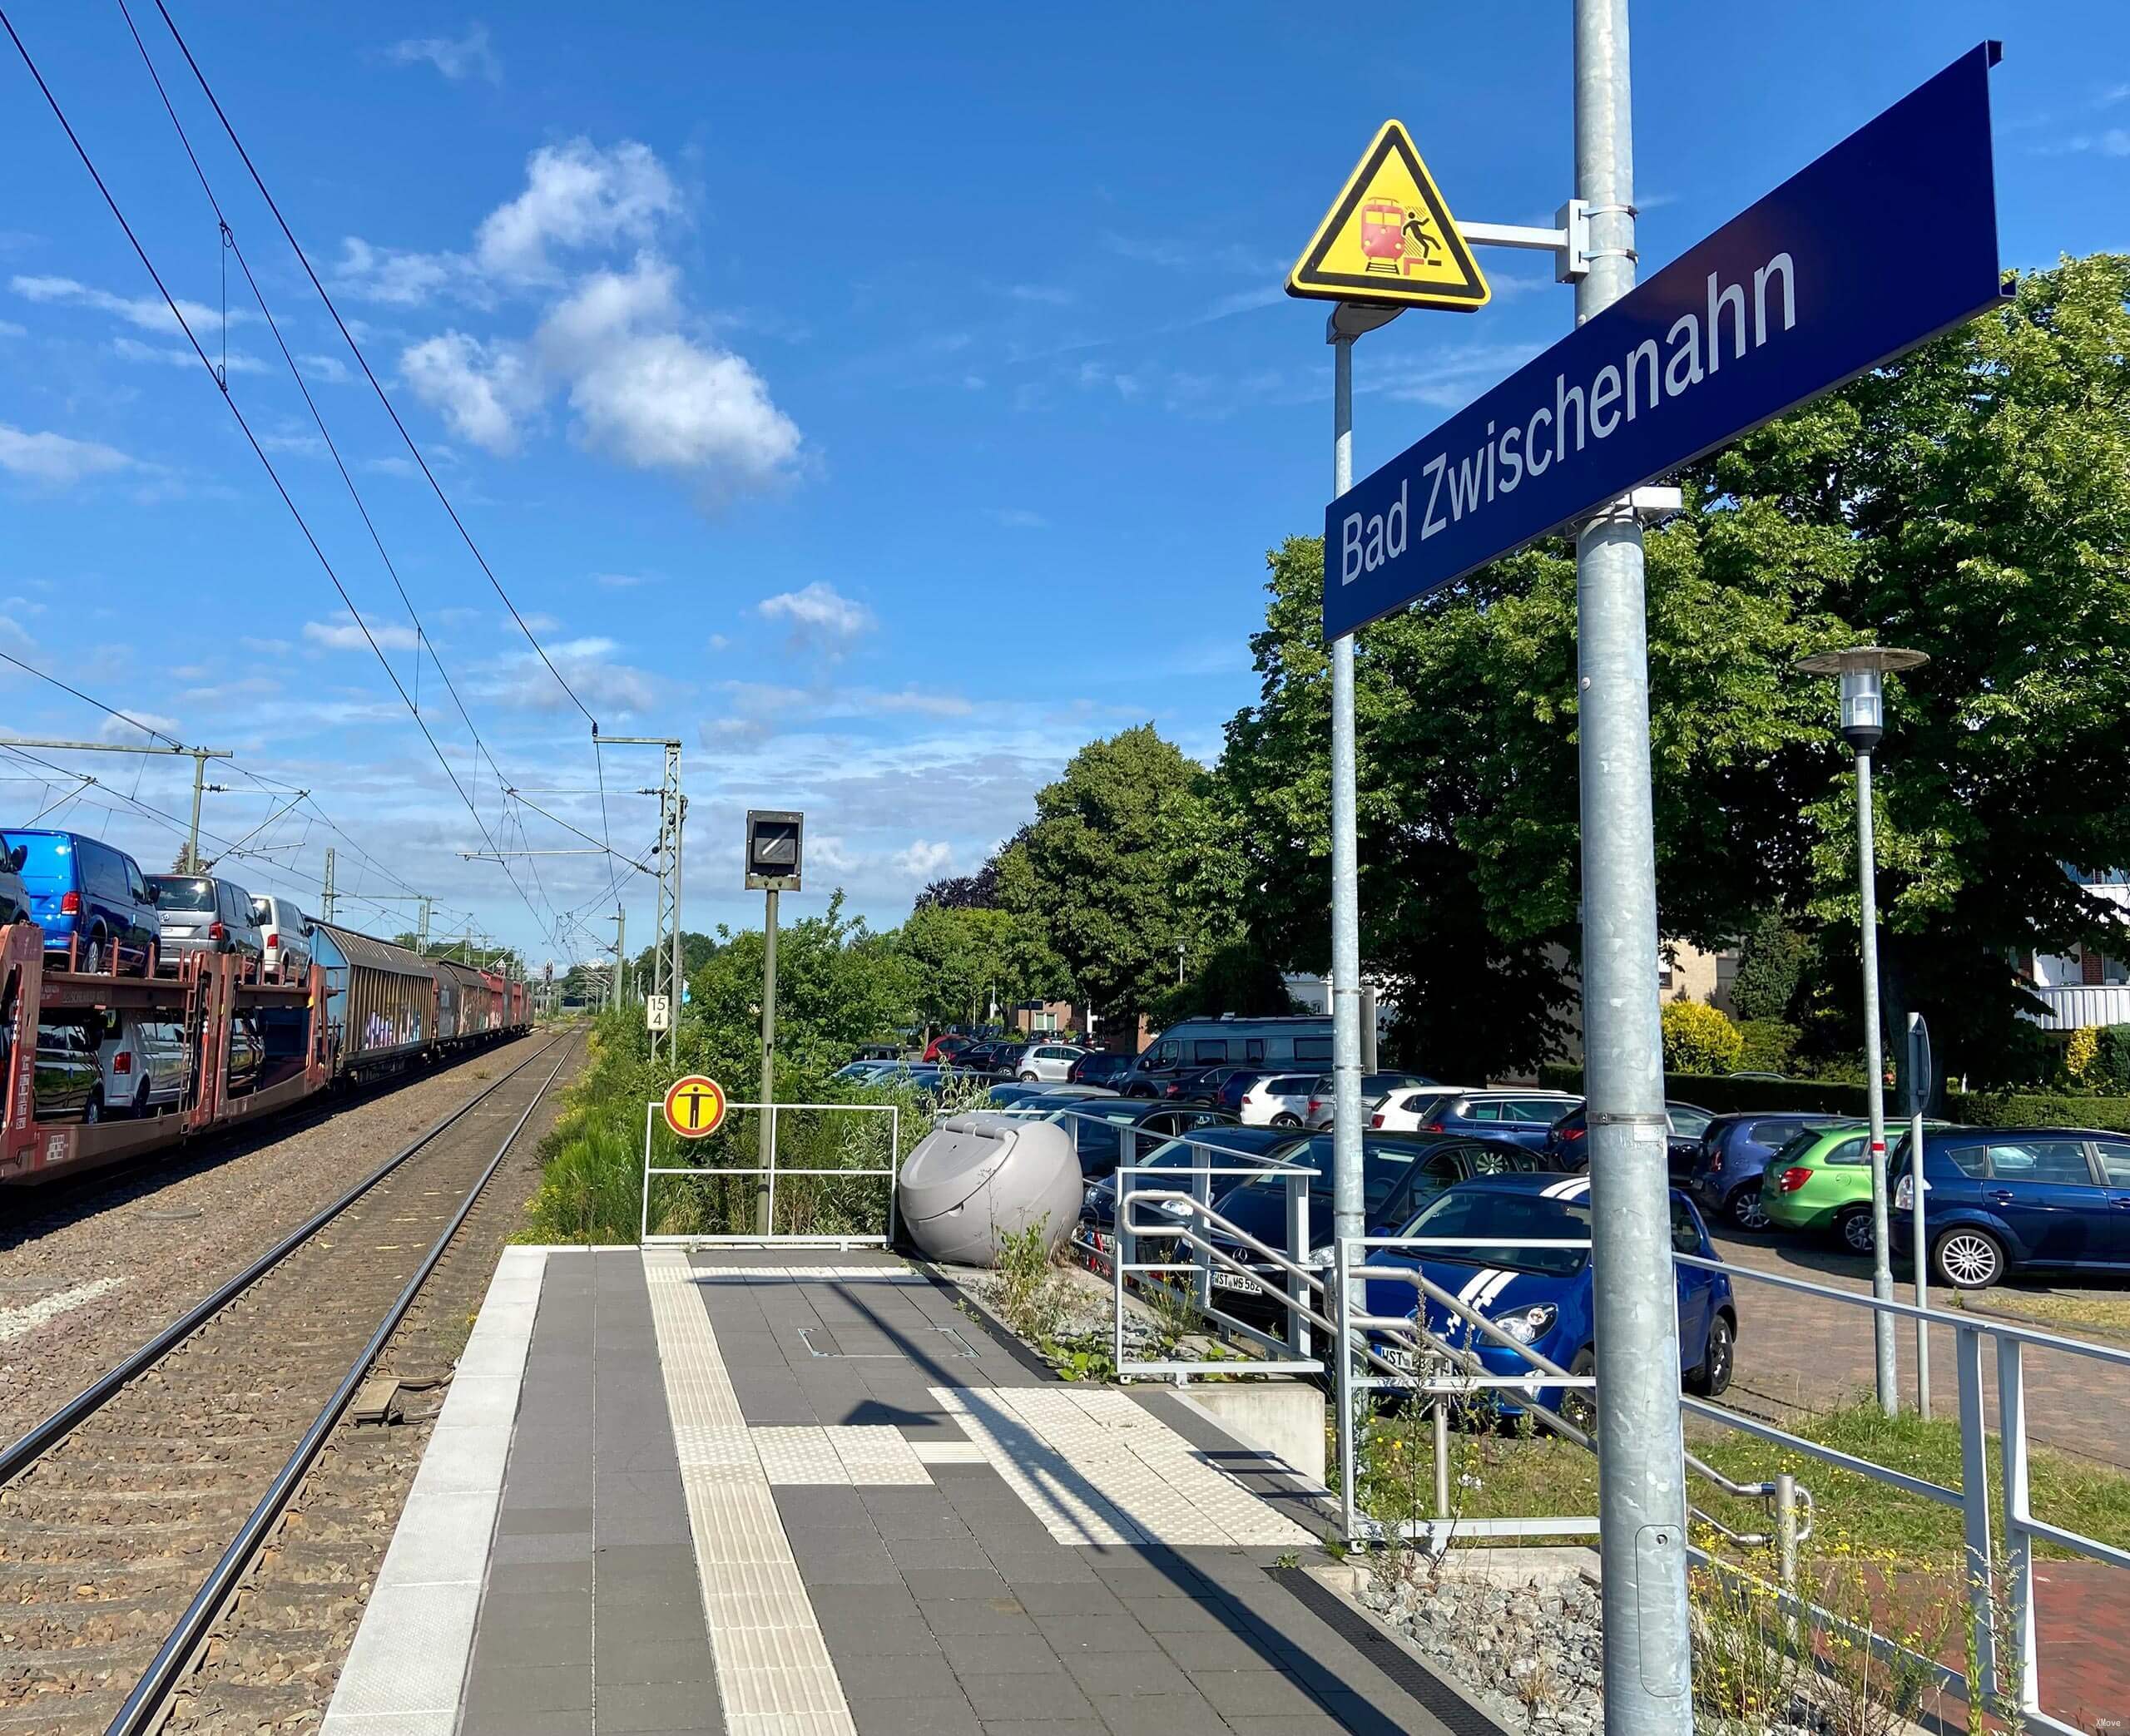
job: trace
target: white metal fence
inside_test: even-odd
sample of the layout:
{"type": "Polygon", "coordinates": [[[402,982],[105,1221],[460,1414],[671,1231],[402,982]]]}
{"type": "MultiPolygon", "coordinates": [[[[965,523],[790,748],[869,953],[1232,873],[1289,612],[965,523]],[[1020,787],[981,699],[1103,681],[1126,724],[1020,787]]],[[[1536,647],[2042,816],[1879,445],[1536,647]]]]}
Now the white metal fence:
{"type": "MultiPolygon", "coordinates": [[[[642,1245],[792,1245],[844,1248],[889,1245],[896,1239],[895,1188],[901,1155],[899,1105],[893,1104],[791,1104],[728,1103],[726,1126],[688,1149],[721,1151],[728,1129],[759,1140],[759,1123],[735,1129],[735,1112],[749,1112],[768,1118],[770,1160],[746,1162],[661,1165],[654,1163],[653,1140],[660,1121],[661,1104],[646,1103],[640,1233],[642,1245]],[[652,1181],[654,1177],[685,1177],[704,1180],[753,1181],[747,1208],[758,1214],[755,1230],[653,1234],[651,1228],[652,1181]],[[885,1163],[840,1165],[787,1165],[779,1162],[779,1135],[785,1119],[800,1111],[850,1117],[887,1117],[885,1163]],[[801,1180],[815,1188],[871,1180],[884,1181],[884,1204],[878,1229],[776,1231],[777,1189],[780,1181],[801,1180]]],[[[870,1143],[870,1134],[860,1134],[860,1143],[870,1143]]]]}

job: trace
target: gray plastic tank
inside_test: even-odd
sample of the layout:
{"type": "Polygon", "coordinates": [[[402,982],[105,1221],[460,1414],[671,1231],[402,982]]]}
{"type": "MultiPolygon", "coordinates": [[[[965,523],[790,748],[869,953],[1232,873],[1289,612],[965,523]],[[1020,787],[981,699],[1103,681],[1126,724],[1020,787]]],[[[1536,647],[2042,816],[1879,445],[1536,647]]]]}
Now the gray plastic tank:
{"type": "Polygon", "coordinates": [[[1084,1184],[1071,1135],[1061,1124],[979,1111],[948,1119],[919,1142],[902,1166],[897,1185],[897,1212],[909,1237],[925,1255],[941,1263],[987,1267],[996,1264],[1003,1238],[1040,1224],[1052,1252],[1063,1244],[1078,1220],[1084,1184]]]}

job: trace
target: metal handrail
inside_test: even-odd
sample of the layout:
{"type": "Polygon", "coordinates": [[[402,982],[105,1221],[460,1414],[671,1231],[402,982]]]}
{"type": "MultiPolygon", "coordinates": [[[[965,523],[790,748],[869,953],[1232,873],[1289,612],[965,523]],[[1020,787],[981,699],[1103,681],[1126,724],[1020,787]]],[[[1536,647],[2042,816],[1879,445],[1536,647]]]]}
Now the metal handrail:
{"type": "Polygon", "coordinates": [[[896,1239],[896,1187],[901,1160],[899,1105],[854,1103],[770,1103],[727,1101],[726,1110],[766,1112],[769,1117],[770,1160],[768,1164],[655,1165],[651,1161],[651,1144],[661,1102],[646,1103],[644,1158],[640,1200],[639,1245],[699,1245],[891,1246],[896,1239]],[[648,1228],[650,1182],[653,1175],[765,1177],[767,1180],[767,1215],[773,1226],[776,1181],[780,1176],[831,1176],[850,1180],[884,1179],[889,1184],[885,1233],[795,1234],[726,1233],[653,1236],[648,1228]],[[776,1125],[780,1114],[790,1110],[889,1116],[889,1160],[885,1165],[830,1168],[792,1168],[775,1164],[776,1125]]]}

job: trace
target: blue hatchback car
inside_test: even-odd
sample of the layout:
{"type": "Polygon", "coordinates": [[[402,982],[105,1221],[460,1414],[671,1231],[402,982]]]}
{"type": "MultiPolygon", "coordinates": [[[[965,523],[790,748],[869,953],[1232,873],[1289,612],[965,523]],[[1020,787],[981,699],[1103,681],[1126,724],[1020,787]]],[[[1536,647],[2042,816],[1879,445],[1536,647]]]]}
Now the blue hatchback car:
{"type": "MultiPolygon", "coordinates": [[[[1982,1289],[2023,1269],[2130,1271],[2130,1136],[2084,1129],[1964,1129],[1926,1131],[1924,1140],[1925,1226],[1931,1267],[1939,1281],[1961,1289],[1982,1289]]],[[[1892,1220],[1895,1249],[1905,1255],[1912,1249],[1912,1176],[1905,1140],[1889,1161],[1899,1179],[1892,1220]]]]}
{"type": "MultiPolygon", "coordinates": [[[[1424,1206],[1398,1234],[1470,1240],[1470,1249],[1396,1257],[1532,1349],[1573,1374],[1594,1370],[1594,1288],[1588,1250],[1515,1248],[1489,1241],[1587,1239],[1591,1232],[1588,1176],[1513,1173],[1484,1176],[1454,1185],[1424,1206]]],[[[1724,1274],[1690,1267],[1675,1267],[1682,1364],[1687,1391],[1710,1397],[1726,1390],[1733,1374],[1739,1322],[1730,1280],[1724,1274]]],[[[1474,1351],[1489,1374],[1523,1375],[1531,1366],[1430,1298],[1425,1302],[1427,1329],[1444,1342],[1474,1351]]],[[[1682,1192],[1671,1194],[1672,1240],[1676,1251],[1713,1259],[1714,1250],[1698,1214],[1682,1192]]],[[[1369,1284],[1368,1310],[1385,1316],[1414,1315],[1419,1293],[1408,1283],[1375,1279],[1369,1284]]],[[[1534,1402],[1556,1412],[1564,1408],[1563,1388],[1530,1388],[1534,1402]]],[[[1378,1264],[1394,1257],[1380,1250],[1378,1264]]]]}

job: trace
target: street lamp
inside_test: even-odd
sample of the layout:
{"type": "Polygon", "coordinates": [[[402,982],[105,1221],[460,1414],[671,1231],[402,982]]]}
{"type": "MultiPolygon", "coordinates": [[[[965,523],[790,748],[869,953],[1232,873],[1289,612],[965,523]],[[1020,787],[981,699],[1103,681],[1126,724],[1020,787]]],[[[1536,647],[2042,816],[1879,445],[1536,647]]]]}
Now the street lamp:
{"type": "MultiPolygon", "coordinates": [[[[1855,754],[1858,812],[1858,863],[1873,1239],[1873,1289],[1876,1299],[1894,1301],[1890,1254],[1890,1196],[1884,1118],[1881,1040],[1880,1024],[1875,877],[1875,872],[1870,779],[1872,752],[1885,734],[1884,675],[1919,668],[1929,660],[1926,654],[1915,650],[1867,645],[1815,654],[1800,660],[1796,667],[1807,674],[1835,676],[1838,681],[1840,732],[1855,754]]],[[[1890,1313],[1874,1311],[1876,1394],[1883,1413],[1891,1417],[1898,1411],[1894,1320],[1890,1313]]]]}

